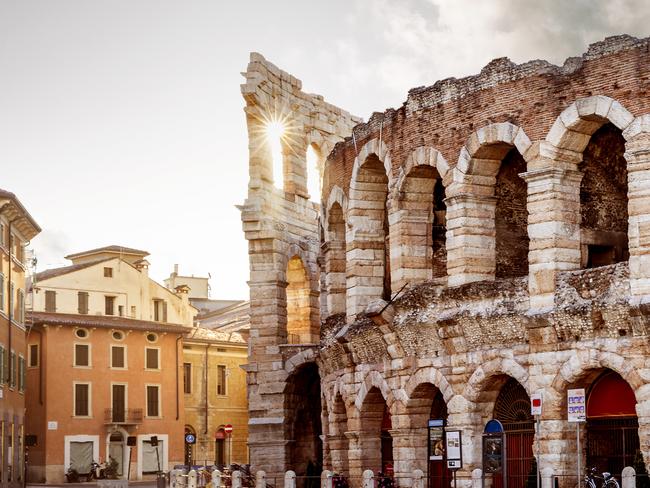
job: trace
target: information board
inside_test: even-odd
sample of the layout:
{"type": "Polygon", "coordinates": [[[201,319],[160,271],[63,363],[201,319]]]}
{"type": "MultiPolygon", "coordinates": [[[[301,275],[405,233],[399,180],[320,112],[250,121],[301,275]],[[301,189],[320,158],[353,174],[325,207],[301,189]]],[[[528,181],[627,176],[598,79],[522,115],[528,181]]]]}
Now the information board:
{"type": "Polygon", "coordinates": [[[461,430],[449,430],[445,432],[445,441],[447,464],[448,469],[462,469],[462,445],[461,430]]]}
{"type": "Polygon", "coordinates": [[[428,449],[429,455],[429,460],[443,460],[445,455],[444,446],[444,420],[440,419],[430,419],[428,422],[428,441],[429,445],[428,449]]]}
{"type": "Polygon", "coordinates": [[[571,389],[567,391],[567,406],[568,422],[582,422],[586,421],[586,399],[585,390],[581,388],[582,389],[571,389]]]}

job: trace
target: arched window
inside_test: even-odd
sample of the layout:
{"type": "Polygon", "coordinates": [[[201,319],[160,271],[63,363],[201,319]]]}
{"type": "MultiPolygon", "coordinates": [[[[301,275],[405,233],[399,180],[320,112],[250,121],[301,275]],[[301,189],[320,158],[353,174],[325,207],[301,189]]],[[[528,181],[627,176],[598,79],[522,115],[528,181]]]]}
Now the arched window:
{"type": "Polygon", "coordinates": [[[289,260],[287,268],[287,279],[288,285],[286,290],[287,304],[287,343],[294,344],[306,344],[313,343],[316,338],[312,337],[311,302],[310,284],[307,273],[301,258],[298,256],[294,256],[289,260]]]}

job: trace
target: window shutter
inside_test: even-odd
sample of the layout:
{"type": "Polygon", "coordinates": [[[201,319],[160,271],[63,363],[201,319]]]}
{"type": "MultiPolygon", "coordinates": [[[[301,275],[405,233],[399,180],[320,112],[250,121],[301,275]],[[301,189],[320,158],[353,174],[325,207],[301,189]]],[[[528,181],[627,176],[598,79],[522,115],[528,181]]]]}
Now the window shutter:
{"type": "Polygon", "coordinates": [[[6,370],[5,365],[6,359],[5,348],[2,346],[0,346],[0,384],[4,384],[6,381],[6,370]]]}
{"type": "Polygon", "coordinates": [[[112,346],[112,367],[117,368],[122,368],[125,366],[124,355],[124,348],[120,346],[112,346]]]}
{"type": "Polygon", "coordinates": [[[5,284],[4,275],[0,273],[0,310],[5,310],[5,284]]]}
{"type": "Polygon", "coordinates": [[[163,322],[167,322],[167,303],[168,302],[164,301],[162,303],[162,320],[163,322]]]}
{"type": "Polygon", "coordinates": [[[159,367],[158,349],[150,348],[146,348],[146,369],[158,369],[159,367]]]}
{"type": "MultiPolygon", "coordinates": [[[[56,312],[56,292],[48,289],[45,293],[45,308],[46,312],[56,312]]],[[[11,286],[12,290],[10,294],[11,296],[13,293],[13,283],[11,286]]]]}
{"type": "Polygon", "coordinates": [[[159,416],[158,393],[158,386],[147,386],[147,416],[154,417],[159,416]]]}
{"type": "Polygon", "coordinates": [[[23,357],[19,357],[19,391],[24,391],[25,387],[25,360],[23,357]]]}
{"type": "Polygon", "coordinates": [[[88,293],[86,292],[78,292],[78,313],[81,314],[87,314],[88,312],[88,293]]]}
{"type": "Polygon", "coordinates": [[[76,384],[75,387],[75,416],[89,416],[89,410],[88,406],[89,400],[89,385],[85,384],[76,384]]]}
{"type": "Polygon", "coordinates": [[[39,347],[38,344],[30,344],[29,347],[29,367],[37,367],[39,364],[39,359],[38,355],[39,351],[39,347]]]}
{"type": "Polygon", "coordinates": [[[11,376],[11,382],[10,386],[13,387],[17,386],[16,385],[17,379],[17,360],[15,352],[12,351],[10,355],[11,360],[10,369],[11,373],[10,378],[11,376]]]}
{"type": "Polygon", "coordinates": [[[75,344],[75,366],[89,366],[89,346],[84,344],[75,344]]]}

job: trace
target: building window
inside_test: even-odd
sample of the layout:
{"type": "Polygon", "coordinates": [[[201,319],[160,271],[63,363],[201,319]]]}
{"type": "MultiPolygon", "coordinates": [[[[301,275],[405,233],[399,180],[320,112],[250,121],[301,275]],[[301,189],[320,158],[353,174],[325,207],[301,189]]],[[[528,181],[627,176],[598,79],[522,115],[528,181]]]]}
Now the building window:
{"type": "Polygon", "coordinates": [[[113,331],[112,333],[112,337],[114,340],[121,341],[124,339],[124,335],[123,332],[119,331],[113,331]]]}
{"type": "Polygon", "coordinates": [[[104,273],[104,277],[111,278],[113,277],[113,268],[111,267],[104,267],[103,269],[104,273]]]}
{"type": "Polygon", "coordinates": [[[76,338],[77,337],[81,339],[84,339],[88,337],[88,332],[86,329],[82,328],[77,328],[75,331],[76,338]]]}
{"type": "Polygon", "coordinates": [[[121,317],[125,316],[124,315],[124,306],[122,305],[118,305],[118,315],[121,317]]]}
{"type": "Polygon", "coordinates": [[[6,247],[6,233],[5,226],[4,224],[0,224],[0,244],[2,247],[6,247]]]}
{"type": "Polygon", "coordinates": [[[28,354],[28,363],[30,368],[33,367],[38,367],[39,365],[39,345],[37,344],[31,344],[29,345],[28,354]]]}
{"type": "Polygon", "coordinates": [[[75,344],[74,349],[74,367],[90,367],[90,346],[87,344],[75,344]]]}
{"type": "Polygon", "coordinates": [[[136,306],[131,306],[131,318],[136,318],[136,306]]]}
{"type": "Polygon", "coordinates": [[[4,274],[0,273],[0,310],[5,310],[5,285],[4,274]]]}
{"type": "Polygon", "coordinates": [[[146,398],[147,402],[146,413],[147,417],[160,417],[159,398],[159,386],[155,385],[146,385],[146,398]]]}
{"type": "Polygon", "coordinates": [[[146,357],[145,369],[150,369],[155,370],[159,369],[159,349],[155,348],[145,348],[145,359],[146,357]]]}
{"type": "Polygon", "coordinates": [[[227,395],[227,371],[225,365],[217,365],[217,395],[227,395]]]}
{"type": "Polygon", "coordinates": [[[151,343],[153,343],[157,342],[158,337],[157,334],[153,333],[148,333],[146,336],[146,340],[151,343]]]}
{"type": "Polygon", "coordinates": [[[126,350],[125,346],[111,345],[111,368],[118,368],[122,369],[126,368],[126,350]]]}
{"type": "Polygon", "coordinates": [[[90,383],[74,383],[74,416],[81,417],[89,417],[91,409],[90,406],[90,383]]]}
{"type": "Polygon", "coordinates": [[[7,370],[5,366],[6,364],[6,351],[5,347],[0,345],[0,385],[6,383],[7,381],[7,370]]]}
{"type": "Polygon", "coordinates": [[[11,350],[10,359],[10,388],[15,388],[17,381],[17,357],[15,352],[11,350]]]}
{"type": "Polygon", "coordinates": [[[25,320],[25,302],[24,291],[21,289],[18,290],[17,301],[17,314],[18,322],[22,324],[24,324],[25,320]]]}
{"type": "Polygon", "coordinates": [[[105,315],[114,315],[115,313],[115,297],[113,296],[105,296],[105,315]]]}
{"type": "Polygon", "coordinates": [[[88,302],[89,294],[86,292],[78,292],[78,313],[81,314],[88,314],[89,309],[88,306],[88,302]]]}
{"type": "Polygon", "coordinates": [[[154,321],[158,322],[162,321],[163,322],[167,322],[167,304],[165,300],[154,299],[153,302],[153,309],[154,321]]]}
{"type": "Polygon", "coordinates": [[[45,311],[48,312],[56,312],[56,292],[52,290],[46,290],[45,293],[45,311]]]}
{"type": "Polygon", "coordinates": [[[18,361],[18,389],[20,392],[24,392],[25,388],[25,374],[26,370],[25,365],[25,358],[21,356],[19,356],[18,361]]]}
{"type": "Polygon", "coordinates": [[[184,363],[183,366],[184,393],[189,394],[191,393],[192,379],[192,367],[191,363],[184,363]]]}

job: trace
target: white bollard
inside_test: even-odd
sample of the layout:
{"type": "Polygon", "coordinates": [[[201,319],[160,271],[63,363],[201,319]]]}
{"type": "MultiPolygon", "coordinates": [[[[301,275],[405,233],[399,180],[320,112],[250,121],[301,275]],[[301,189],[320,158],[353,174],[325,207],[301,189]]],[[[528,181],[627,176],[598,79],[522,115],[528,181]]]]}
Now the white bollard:
{"type": "Polygon", "coordinates": [[[197,488],[197,473],[193,468],[188,474],[188,485],[187,483],[188,488],[197,488]]]}
{"type": "Polygon", "coordinates": [[[241,472],[238,470],[233,470],[231,475],[232,477],[232,481],[231,488],[242,488],[241,472]]]}
{"type": "Polygon", "coordinates": [[[266,488],[266,475],[265,471],[261,470],[258,470],[256,474],[256,488],[266,488]]]}
{"type": "Polygon", "coordinates": [[[222,476],[221,472],[217,469],[212,470],[212,478],[211,482],[212,484],[212,488],[221,488],[221,480],[222,476]]]}
{"type": "Polygon", "coordinates": [[[324,470],[321,474],[321,478],[320,483],[321,488],[333,488],[333,485],[332,472],[328,470],[324,470]]]}
{"type": "Polygon", "coordinates": [[[179,474],[179,470],[175,469],[172,469],[170,473],[170,488],[178,488],[178,480],[177,478],[179,474]]]}
{"type": "Polygon", "coordinates": [[[471,475],[472,479],[472,488],[481,488],[482,484],[482,478],[483,474],[481,468],[477,468],[472,471],[471,475]]]}
{"type": "Polygon", "coordinates": [[[621,477],[622,477],[622,482],[621,484],[622,488],[635,488],[636,484],[636,475],[635,471],[633,467],[628,466],[623,469],[621,477]]]}
{"type": "Polygon", "coordinates": [[[412,482],[412,488],[424,488],[424,475],[423,471],[419,469],[415,469],[412,474],[413,481],[412,482]]]}
{"type": "Polygon", "coordinates": [[[284,488],[296,488],[296,475],[294,471],[290,470],[285,473],[284,482],[284,488]]]}
{"type": "Polygon", "coordinates": [[[366,470],[363,472],[363,476],[362,487],[365,488],[374,488],[374,472],[371,470],[366,470]]]}
{"type": "Polygon", "coordinates": [[[551,467],[547,467],[542,469],[540,474],[541,478],[541,488],[552,488],[553,486],[553,470],[551,467]]]}

